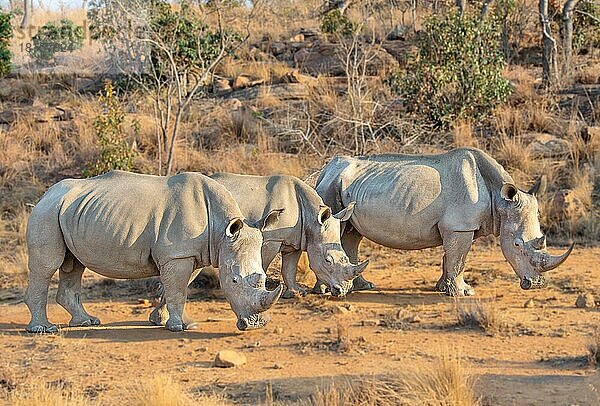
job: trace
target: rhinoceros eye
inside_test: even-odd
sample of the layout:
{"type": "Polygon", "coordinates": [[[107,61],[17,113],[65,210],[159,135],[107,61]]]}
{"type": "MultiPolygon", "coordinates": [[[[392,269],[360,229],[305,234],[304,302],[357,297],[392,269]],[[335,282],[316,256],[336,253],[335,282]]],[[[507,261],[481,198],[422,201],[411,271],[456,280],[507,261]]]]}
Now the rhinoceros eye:
{"type": "Polygon", "coordinates": [[[240,282],[241,278],[239,275],[233,275],[232,278],[232,282],[237,284],[238,283],[240,282]]]}

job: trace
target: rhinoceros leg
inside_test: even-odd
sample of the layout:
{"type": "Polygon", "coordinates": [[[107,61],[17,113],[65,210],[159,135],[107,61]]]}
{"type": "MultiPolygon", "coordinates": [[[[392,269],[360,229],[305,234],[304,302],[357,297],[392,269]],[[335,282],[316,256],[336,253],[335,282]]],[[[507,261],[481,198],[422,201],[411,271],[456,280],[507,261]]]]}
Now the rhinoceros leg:
{"type": "Polygon", "coordinates": [[[97,318],[88,314],[81,303],[81,283],[82,277],[85,267],[68,251],[59,272],[59,285],[56,298],[58,303],[69,312],[72,317],[68,326],[92,326],[100,324],[100,320],[97,318]]]}
{"type": "Polygon", "coordinates": [[[282,267],[281,272],[286,286],[286,290],[281,297],[285,299],[295,298],[298,295],[305,296],[307,292],[299,286],[296,279],[298,262],[302,252],[301,250],[294,250],[296,251],[282,253],[282,267]]]}
{"type": "Polygon", "coordinates": [[[474,233],[470,231],[468,232],[448,232],[442,234],[444,251],[443,264],[443,273],[436,286],[437,290],[452,296],[459,296],[472,295],[476,292],[464,281],[463,274],[466,258],[472,244],[474,233]]]}
{"type": "Polygon", "coordinates": [[[165,264],[160,270],[160,275],[161,281],[164,287],[164,298],[169,316],[165,327],[171,331],[181,331],[188,328],[183,319],[184,308],[187,298],[187,285],[194,269],[195,262],[194,258],[185,258],[172,260],[165,264]]]}
{"type": "MultiPolygon", "coordinates": [[[[149,316],[149,320],[152,324],[165,326],[170,314],[167,309],[164,293],[164,286],[162,282],[158,281],[158,285],[156,291],[156,298],[160,299],[159,305],[155,307],[149,316]]],[[[197,324],[184,310],[182,318],[184,323],[187,327],[187,329],[197,329],[197,324]]],[[[188,281],[188,287],[192,283],[204,268],[194,269],[188,281]]]]}
{"type": "MultiPolygon", "coordinates": [[[[346,225],[344,233],[341,238],[342,247],[348,256],[351,263],[358,264],[358,252],[360,243],[363,237],[359,232],[348,224],[346,225]]],[[[351,291],[372,290],[376,287],[374,283],[366,280],[361,274],[354,279],[351,291]]]]}

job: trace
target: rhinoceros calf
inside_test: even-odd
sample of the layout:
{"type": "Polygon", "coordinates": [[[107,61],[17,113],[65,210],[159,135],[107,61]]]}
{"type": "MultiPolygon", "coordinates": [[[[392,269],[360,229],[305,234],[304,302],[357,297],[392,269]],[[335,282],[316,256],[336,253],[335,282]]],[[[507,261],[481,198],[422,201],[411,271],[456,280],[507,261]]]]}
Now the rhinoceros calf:
{"type": "Polygon", "coordinates": [[[189,278],[196,267],[212,265],[220,268],[219,277],[226,296],[238,318],[237,327],[242,330],[262,326],[268,321],[263,314],[279,297],[283,289],[281,285],[272,292],[265,289],[266,276],[261,265],[262,234],[259,230],[248,225],[230,193],[220,184],[200,174],[185,173],[169,177],[161,177],[115,171],[86,180],[66,179],[51,187],[33,209],[29,219],[26,236],[29,255],[29,278],[25,301],[32,315],[27,332],[53,332],[58,329],[48,321],[46,310],[49,282],[58,267],[60,278],[57,300],[71,315],[70,326],[98,325],[100,321],[86,312],[81,303],[81,278],[85,267],[107,277],[133,279],[159,275],[164,286],[164,295],[170,315],[165,327],[172,331],[187,329],[183,316],[189,278]]]}
{"type": "MultiPolygon", "coordinates": [[[[463,280],[463,271],[467,255],[475,238],[491,234],[499,236],[502,252],[520,279],[522,289],[538,288],[546,284],[542,273],[561,265],[572,251],[573,245],[561,256],[551,256],[546,251],[546,240],[540,229],[537,196],[540,181],[528,192],[519,191],[510,175],[495,160],[481,150],[470,148],[458,148],[447,153],[436,155],[407,155],[397,154],[357,157],[336,157],[324,167],[317,181],[316,189],[324,202],[335,210],[340,210],[355,201],[354,213],[343,226],[342,245],[352,261],[357,261],[359,243],[363,237],[388,247],[409,250],[415,250],[443,245],[444,251],[442,276],[437,283],[437,289],[451,295],[472,295],[475,291],[463,280]]],[[[360,276],[354,280],[355,290],[373,288],[373,285],[360,276]]]]}

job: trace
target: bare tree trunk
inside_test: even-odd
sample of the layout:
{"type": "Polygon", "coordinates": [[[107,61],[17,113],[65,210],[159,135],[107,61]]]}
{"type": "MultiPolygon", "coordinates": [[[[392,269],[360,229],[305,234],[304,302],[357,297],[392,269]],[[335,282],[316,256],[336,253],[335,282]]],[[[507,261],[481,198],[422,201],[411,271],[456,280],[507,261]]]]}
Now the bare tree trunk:
{"type": "Polygon", "coordinates": [[[551,26],[548,15],[548,0],[539,0],[539,16],[542,32],[542,53],[543,75],[543,81],[546,87],[553,87],[559,85],[559,76],[557,58],[557,48],[555,39],[552,37],[551,26]]]}
{"type": "Polygon", "coordinates": [[[20,27],[21,29],[27,28],[30,24],[31,15],[33,6],[33,0],[24,0],[23,18],[21,22],[20,27]]]}
{"type": "Polygon", "coordinates": [[[459,16],[463,16],[464,13],[466,8],[466,0],[456,0],[456,3],[458,8],[458,12],[459,16]]]}
{"type": "Polygon", "coordinates": [[[416,18],[417,0],[412,0],[412,16],[413,32],[417,33],[416,24],[416,18]]]}
{"type": "Polygon", "coordinates": [[[579,0],[567,0],[563,8],[562,15],[562,34],[563,56],[563,75],[568,75],[571,69],[572,46],[573,40],[573,13],[579,0]]]}

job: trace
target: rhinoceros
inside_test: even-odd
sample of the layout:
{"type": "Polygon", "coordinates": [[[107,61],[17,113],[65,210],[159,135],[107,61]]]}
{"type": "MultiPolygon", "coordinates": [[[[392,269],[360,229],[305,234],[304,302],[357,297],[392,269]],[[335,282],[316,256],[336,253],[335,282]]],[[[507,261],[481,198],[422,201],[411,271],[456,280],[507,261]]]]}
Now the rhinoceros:
{"type": "Polygon", "coordinates": [[[277,301],[283,289],[282,285],[272,291],[265,290],[266,276],[261,265],[262,234],[260,230],[248,224],[229,192],[217,182],[200,174],[184,173],[169,177],[136,174],[119,171],[114,171],[89,179],[66,179],[51,187],[32,210],[26,232],[30,270],[24,299],[32,315],[27,332],[55,332],[58,328],[48,321],[46,310],[48,290],[51,277],[60,267],[57,300],[71,315],[70,326],[99,325],[99,319],[88,314],[81,304],[81,278],[85,267],[109,278],[133,279],[159,276],[164,286],[164,294],[170,316],[165,326],[172,331],[181,331],[188,327],[183,318],[188,281],[195,268],[210,265],[220,268],[219,276],[225,295],[237,317],[237,327],[241,330],[261,327],[269,320],[263,313],[277,301]]]}
{"type": "MultiPolygon", "coordinates": [[[[333,296],[344,296],[352,286],[352,280],[366,268],[368,260],[356,265],[350,262],[340,243],[340,221],[347,220],[352,213],[352,203],[334,215],[323,202],[315,190],[296,177],[284,175],[258,176],[223,173],[217,173],[209,176],[226,187],[238,204],[243,215],[251,222],[257,222],[269,216],[270,222],[262,227],[264,243],[262,249],[262,265],[265,270],[280,251],[282,255],[282,275],[287,289],[281,297],[290,298],[298,294],[304,296],[307,292],[299,286],[296,279],[297,265],[302,252],[307,251],[311,267],[319,280],[317,285],[329,288],[333,296]]],[[[163,325],[168,316],[162,302],[150,315],[150,322],[163,325]]],[[[163,288],[158,288],[160,297],[163,288]]]]}
{"type": "MultiPolygon", "coordinates": [[[[442,275],[435,288],[449,295],[473,295],[475,290],[464,281],[463,272],[466,258],[474,239],[491,234],[499,237],[502,252],[519,278],[521,289],[539,288],[545,284],[544,272],[557,267],[564,262],[573,249],[573,244],[563,255],[553,256],[546,251],[546,239],[540,229],[538,204],[536,196],[542,184],[541,177],[529,192],[520,191],[511,177],[498,162],[481,150],[473,148],[459,148],[440,155],[409,155],[397,154],[351,157],[336,157],[323,168],[317,181],[316,189],[324,202],[334,210],[340,210],[355,201],[354,213],[342,227],[342,244],[351,261],[357,261],[359,244],[363,236],[386,247],[408,250],[416,250],[443,245],[444,250],[442,275]]],[[[375,286],[360,276],[354,280],[354,290],[371,289],[375,286]]]]}

